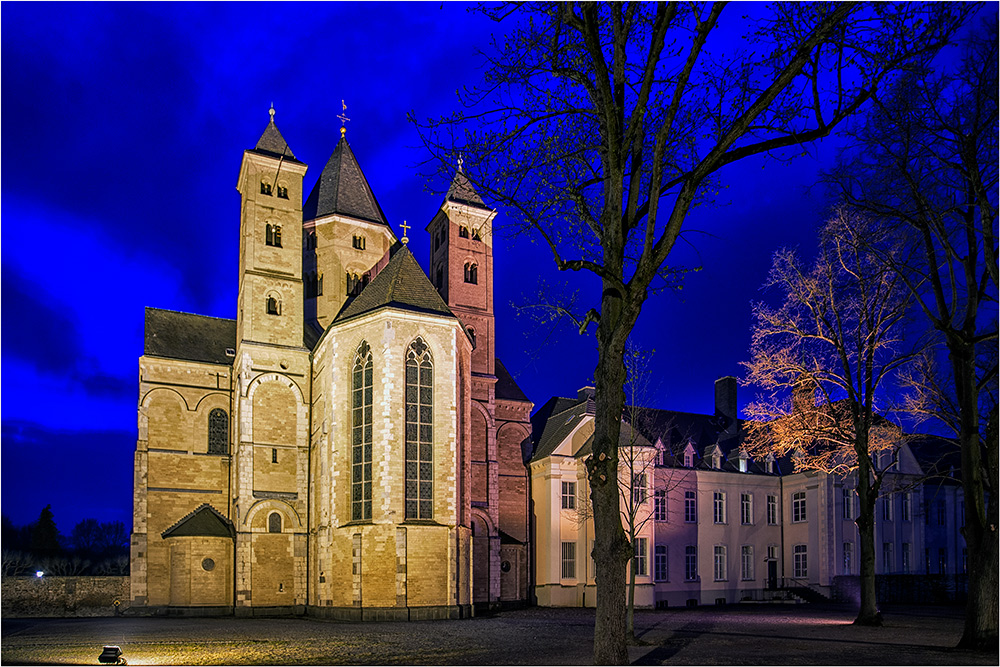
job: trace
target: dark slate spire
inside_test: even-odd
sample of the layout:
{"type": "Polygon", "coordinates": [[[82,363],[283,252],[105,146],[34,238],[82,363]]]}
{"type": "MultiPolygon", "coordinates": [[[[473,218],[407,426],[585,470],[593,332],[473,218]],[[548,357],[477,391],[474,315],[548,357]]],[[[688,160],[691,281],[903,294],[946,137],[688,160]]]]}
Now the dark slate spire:
{"type": "Polygon", "coordinates": [[[463,161],[461,156],[458,161],[458,167],[450,187],[446,195],[446,200],[489,210],[492,210],[483,201],[469,181],[463,170],[463,161]]]}
{"type": "Polygon", "coordinates": [[[276,125],[274,121],[275,111],[273,105],[269,111],[270,116],[270,120],[268,124],[253,150],[255,152],[275,157],[282,157],[285,159],[298,162],[276,125]]]}
{"type": "Polygon", "coordinates": [[[388,222],[371,189],[346,139],[343,134],[303,207],[303,220],[310,220],[336,213],[388,226],[388,222]]]}
{"type": "Polygon", "coordinates": [[[390,307],[439,315],[451,318],[455,317],[422,269],[406,245],[401,245],[395,252],[385,267],[357,297],[347,303],[335,319],[335,322],[341,322],[386,307],[390,307]]]}

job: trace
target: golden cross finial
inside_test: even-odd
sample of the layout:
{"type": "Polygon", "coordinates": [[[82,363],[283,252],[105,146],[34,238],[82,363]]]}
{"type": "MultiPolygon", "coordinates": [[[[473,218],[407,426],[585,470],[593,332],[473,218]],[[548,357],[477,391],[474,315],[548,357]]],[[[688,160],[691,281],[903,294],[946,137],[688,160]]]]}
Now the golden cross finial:
{"type": "Polygon", "coordinates": [[[269,111],[270,121],[272,122],[274,121],[275,111],[274,106],[272,101],[269,111]]]}
{"type": "Polygon", "coordinates": [[[403,236],[401,240],[404,244],[408,243],[407,232],[411,226],[407,225],[405,220],[400,226],[403,231],[403,236]]]}
{"type": "Polygon", "coordinates": [[[336,117],[342,121],[341,134],[343,138],[346,134],[346,124],[350,119],[346,114],[346,104],[344,100],[342,100],[342,113],[336,117]]]}

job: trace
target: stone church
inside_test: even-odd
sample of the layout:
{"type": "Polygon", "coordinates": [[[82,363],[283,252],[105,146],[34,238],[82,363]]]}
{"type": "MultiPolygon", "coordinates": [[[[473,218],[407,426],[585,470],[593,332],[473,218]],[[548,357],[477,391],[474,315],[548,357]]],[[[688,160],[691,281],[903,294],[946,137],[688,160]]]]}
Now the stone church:
{"type": "Polygon", "coordinates": [[[342,131],[340,140],[308,196],[303,189],[307,166],[296,158],[276,126],[272,117],[255,147],[244,152],[237,183],[240,199],[239,280],[235,321],[147,307],[140,371],[131,566],[132,608],[164,613],[309,614],[347,619],[455,618],[528,599],[531,573],[528,474],[521,455],[529,440],[531,404],[495,355],[492,229],[495,214],[471,187],[459,164],[448,192],[425,228],[431,239],[430,279],[402,239],[397,239],[342,131]]]}

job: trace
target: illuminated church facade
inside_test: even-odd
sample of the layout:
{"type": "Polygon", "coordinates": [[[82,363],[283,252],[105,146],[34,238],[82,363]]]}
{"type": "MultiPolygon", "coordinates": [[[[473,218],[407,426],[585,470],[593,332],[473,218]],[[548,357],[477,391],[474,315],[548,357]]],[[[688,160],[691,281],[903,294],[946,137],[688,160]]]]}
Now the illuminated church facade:
{"type": "Polygon", "coordinates": [[[352,620],[462,618],[481,608],[526,602],[530,588],[529,488],[522,452],[530,440],[530,403],[496,357],[493,296],[492,212],[469,184],[459,166],[447,195],[426,228],[431,237],[430,278],[406,246],[393,232],[344,135],[307,197],[302,186],[307,166],[297,160],[274,123],[274,113],[256,146],[244,152],[237,185],[240,195],[239,286],[236,320],[147,308],[139,394],[131,565],[132,608],[161,611],[198,609],[201,613],[305,613],[352,620]]]}

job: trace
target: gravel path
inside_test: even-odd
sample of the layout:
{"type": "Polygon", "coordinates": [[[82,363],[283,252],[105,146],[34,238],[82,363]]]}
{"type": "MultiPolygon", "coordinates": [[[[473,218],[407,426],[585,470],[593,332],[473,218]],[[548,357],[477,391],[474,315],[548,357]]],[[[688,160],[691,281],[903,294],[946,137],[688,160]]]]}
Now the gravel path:
{"type": "MultiPolygon", "coordinates": [[[[129,664],[447,664],[451,665],[534,664],[591,664],[594,610],[533,608],[473,620],[351,624],[309,619],[157,618],[47,619],[6,619],[2,621],[2,664],[94,664],[103,644],[119,644],[129,664]]],[[[637,612],[636,631],[640,644],[628,649],[633,664],[695,664],[896,665],[997,664],[997,656],[953,650],[962,630],[961,610],[952,608],[889,608],[883,628],[863,628],[851,626],[852,612],[843,606],[741,606],[637,612]]]]}

